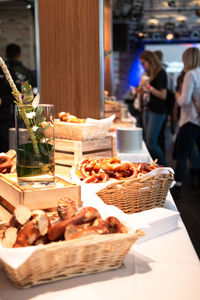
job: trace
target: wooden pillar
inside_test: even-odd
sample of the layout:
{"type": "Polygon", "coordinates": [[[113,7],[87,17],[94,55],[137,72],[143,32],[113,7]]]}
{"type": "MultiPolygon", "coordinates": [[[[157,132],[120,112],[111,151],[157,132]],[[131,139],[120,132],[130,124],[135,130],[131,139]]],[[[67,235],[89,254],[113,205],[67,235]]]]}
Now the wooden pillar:
{"type": "Polygon", "coordinates": [[[104,0],[104,62],[105,66],[104,83],[105,88],[109,93],[109,95],[113,95],[113,60],[112,41],[112,1],[110,0],[104,0]]]}
{"type": "Polygon", "coordinates": [[[38,25],[37,31],[39,35],[38,44],[38,61],[40,84],[41,102],[54,104],[56,113],[60,111],[67,111],[82,118],[89,117],[98,118],[102,116],[103,106],[103,37],[102,33],[103,29],[103,0],[35,0],[36,14],[37,16],[36,21],[38,25]]]}

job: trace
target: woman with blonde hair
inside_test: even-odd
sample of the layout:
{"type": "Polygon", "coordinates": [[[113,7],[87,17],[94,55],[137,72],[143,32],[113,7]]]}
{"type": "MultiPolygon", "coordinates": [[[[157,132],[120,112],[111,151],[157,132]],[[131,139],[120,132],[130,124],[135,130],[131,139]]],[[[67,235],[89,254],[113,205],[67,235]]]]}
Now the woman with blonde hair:
{"type": "Polygon", "coordinates": [[[144,128],[147,146],[150,153],[153,159],[158,159],[158,163],[166,167],[166,164],[164,154],[158,143],[158,138],[161,130],[166,118],[166,108],[167,86],[167,76],[162,64],[154,53],[150,51],[145,51],[139,56],[140,61],[144,68],[146,73],[149,77],[149,81],[145,80],[140,82],[142,89],[149,92],[149,100],[146,111],[144,113],[144,128]]]}
{"type": "Polygon", "coordinates": [[[187,171],[187,160],[189,157],[198,138],[200,138],[200,128],[199,113],[196,106],[200,105],[200,53],[198,48],[192,47],[185,50],[182,56],[182,60],[184,64],[184,68],[185,74],[182,87],[181,92],[177,92],[175,96],[178,104],[181,108],[180,115],[180,127],[179,132],[177,137],[176,154],[176,160],[175,175],[176,185],[179,189],[181,186],[187,171]]]}

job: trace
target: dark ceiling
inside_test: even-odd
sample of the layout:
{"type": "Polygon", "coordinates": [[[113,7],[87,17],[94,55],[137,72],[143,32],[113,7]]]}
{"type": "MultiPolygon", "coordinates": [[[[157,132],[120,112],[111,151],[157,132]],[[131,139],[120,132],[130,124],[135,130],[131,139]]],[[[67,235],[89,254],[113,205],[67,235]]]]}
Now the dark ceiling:
{"type": "MultiPolygon", "coordinates": [[[[163,41],[168,33],[173,33],[173,40],[181,41],[186,40],[200,41],[200,1],[196,0],[192,1],[188,0],[178,0],[180,1],[172,0],[163,1],[155,0],[110,0],[113,6],[113,24],[121,24],[122,26],[126,26],[127,34],[128,39],[132,40],[159,41],[163,41]]],[[[34,9],[34,0],[0,0],[0,8],[1,10],[10,8],[19,9],[23,6],[27,7],[27,9],[34,9]]],[[[124,34],[124,28],[121,33],[124,34]]]]}
{"type": "Polygon", "coordinates": [[[200,1],[193,1],[185,0],[179,1],[171,0],[167,1],[151,0],[113,0],[113,24],[127,24],[129,38],[133,38],[140,39],[158,41],[166,40],[166,36],[169,32],[173,34],[173,40],[191,40],[200,41],[200,1]]]}

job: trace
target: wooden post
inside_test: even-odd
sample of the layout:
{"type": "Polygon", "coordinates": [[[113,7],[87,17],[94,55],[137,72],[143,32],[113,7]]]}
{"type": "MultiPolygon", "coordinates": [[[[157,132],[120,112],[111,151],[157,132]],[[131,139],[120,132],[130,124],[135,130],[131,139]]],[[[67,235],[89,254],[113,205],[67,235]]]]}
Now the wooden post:
{"type": "Polygon", "coordinates": [[[64,111],[74,114],[82,118],[89,117],[98,118],[103,115],[103,54],[103,0],[35,0],[36,14],[36,31],[39,35],[36,37],[37,49],[37,59],[39,71],[41,99],[42,103],[49,103],[55,105],[55,112],[64,111]]]}
{"type": "Polygon", "coordinates": [[[104,81],[105,90],[109,92],[109,95],[113,95],[113,58],[112,39],[112,1],[110,0],[104,0],[104,51],[105,55],[104,59],[105,69],[105,83],[104,81]]]}

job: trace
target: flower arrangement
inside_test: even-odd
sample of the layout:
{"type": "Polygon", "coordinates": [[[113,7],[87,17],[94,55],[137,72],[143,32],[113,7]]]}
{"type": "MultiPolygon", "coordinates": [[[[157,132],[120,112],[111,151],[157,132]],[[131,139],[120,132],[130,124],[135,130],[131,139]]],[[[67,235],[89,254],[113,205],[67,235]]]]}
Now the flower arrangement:
{"type": "Polygon", "coordinates": [[[26,128],[30,135],[30,137],[33,147],[34,152],[39,155],[39,143],[43,144],[49,142],[51,138],[46,138],[44,133],[50,126],[50,124],[46,124],[44,127],[45,119],[42,114],[43,110],[42,106],[38,106],[40,98],[39,93],[34,97],[32,89],[28,82],[24,83],[21,88],[21,92],[19,92],[3,59],[0,56],[0,65],[5,76],[12,90],[12,94],[14,95],[15,99],[14,103],[18,106],[19,113],[25,124],[26,128]]]}

